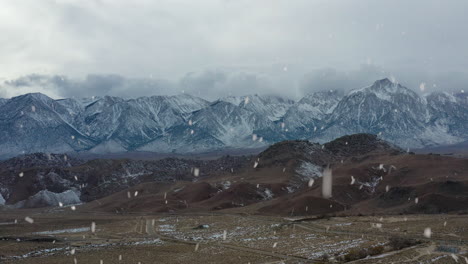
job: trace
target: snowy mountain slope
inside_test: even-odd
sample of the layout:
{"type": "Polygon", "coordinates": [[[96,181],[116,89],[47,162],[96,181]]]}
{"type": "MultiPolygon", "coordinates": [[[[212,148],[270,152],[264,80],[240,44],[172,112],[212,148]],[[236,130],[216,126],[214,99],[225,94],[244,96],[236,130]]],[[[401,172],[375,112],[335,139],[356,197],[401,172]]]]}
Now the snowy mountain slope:
{"type": "Polygon", "coordinates": [[[238,97],[231,96],[219,99],[219,101],[227,102],[235,105],[255,113],[265,116],[272,121],[277,121],[284,116],[286,112],[295,102],[292,100],[275,96],[261,96],[256,94],[254,95],[250,95],[238,97]]]}
{"type": "MultiPolygon", "coordinates": [[[[188,123],[174,127],[166,138],[161,138],[152,143],[152,148],[163,148],[171,145],[176,147],[176,149],[190,152],[233,147],[250,148],[264,146],[267,140],[274,143],[280,135],[276,125],[265,116],[227,102],[221,101],[217,101],[207,107],[195,112],[191,115],[188,123]]],[[[147,146],[140,150],[150,150],[147,146]]]]}
{"type": "Polygon", "coordinates": [[[0,98],[0,107],[4,105],[4,104],[8,102],[8,99],[2,98],[0,98]]]}
{"type": "Polygon", "coordinates": [[[10,157],[23,153],[91,151],[95,153],[123,152],[130,150],[170,153],[198,152],[231,148],[254,148],[288,139],[307,139],[318,142],[325,142],[344,135],[358,133],[372,133],[404,148],[413,148],[451,144],[468,140],[468,97],[464,94],[433,93],[423,97],[403,86],[384,78],[364,88],[352,91],[344,96],[339,91],[321,91],[306,96],[297,102],[274,96],[251,95],[240,97],[225,97],[211,103],[200,98],[185,94],[170,96],[153,96],[127,100],[109,96],[78,99],[73,98],[54,100],[42,94],[28,94],[0,101],[0,157],[10,157]]]}
{"type": "Polygon", "coordinates": [[[330,91],[322,91],[307,95],[287,110],[283,118],[285,126],[291,134],[298,138],[307,138],[314,134],[317,130],[321,130],[321,127],[325,124],[327,116],[333,111],[342,97],[340,92],[336,90],[330,91]]]}
{"type": "Polygon", "coordinates": [[[88,149],[95,143],[88,138],[68,122],[71,118],[66,115],[67,111],[64,107],[45,95],[41,94],[27,94],[10,99],[0,109],[0,156],[11,156],[26,153],[36,152],[41,149],[45,149],[56,152],[65,152],[88,149]]]}
{"type": "Polygon", "coordinates": [[[426,101],[414,92],[402,86],[387,79],[377,81],[371,86],[352,91],[341,100],[328,118],[326,126],[318,135],[312,138],[319,138],[323,140],[331,139],[343,134],[364,133],[380,134],[384,138],[392,142],[398,142],[398,145],[416,147],[423,146],[423,138],[413,138],[424,132],[429,115],[426,106],[426,101]]]}
{"type": "Polygon", "coordinates": [[[433,126],[438,126],[445,127],[449,134],[461,137],[465,137],[468,130],[468,104],[464,103],[463,98],[457,97],[448,93],[432,93],[426,97],[430,118],[429,123],[433,126]]]}

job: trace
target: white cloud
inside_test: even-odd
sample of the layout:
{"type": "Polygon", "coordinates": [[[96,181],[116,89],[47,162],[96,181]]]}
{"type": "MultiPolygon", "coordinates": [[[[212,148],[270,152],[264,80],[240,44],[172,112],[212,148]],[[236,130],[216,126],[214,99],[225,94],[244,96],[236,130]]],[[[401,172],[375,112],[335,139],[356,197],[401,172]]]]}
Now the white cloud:
{"type": "MultiPolygon", "coordinates": [[[[165,79],[178,85],[180,79],[186,80],[188,71],[198,73],[223,71],[230,76],[223,85],[214,86],[216,91],[235,84],[246,85],[236,77],[249,76],[252,87],[266,93],[293,93],[292,98],[303,94],[303,81],[319,68],[335,68],[341,73],[361,72],[360,65],[368,62],[379,65],[387,72],[419,76],[413,83],[430,82],[424,79],[436,79],[440,76],[466,75],[468,51],[467,17],[464,12],[468,7],[468,1],[411,0],[375,0],[261,0],[257,1],[243,0],[134,0],[3,0],[0,9],[0,81],[32,73],[47,74],[61,74],[82,79],[89,74],[116,74],[129,77],[165,79]]],[[[250,90],[248,85],[243,88],[234,90],[250,90]]],[[[452,86],[462,86],[456,80],[452,86]]]]}

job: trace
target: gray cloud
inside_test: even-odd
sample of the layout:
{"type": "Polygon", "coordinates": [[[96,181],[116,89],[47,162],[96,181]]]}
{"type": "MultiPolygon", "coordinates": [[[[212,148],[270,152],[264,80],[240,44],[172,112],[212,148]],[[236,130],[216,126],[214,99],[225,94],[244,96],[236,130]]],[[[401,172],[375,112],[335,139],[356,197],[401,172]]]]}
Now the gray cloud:
{"type": "Polygon", "coordinates": [[[415,88],[423,81],[435,89],[467,89],[468,54],[468,18],[465,13],[468,8],[468,1],[418,0],[411,1],[403,0],[273,0],[269,1],[233,0],[157,0],[88,0],[4,0],[0,12],[0,80],[11,80],[30,74],[68,76],[64,82],[55,81],[52,86],[3,85],[0,96],[9,96],[28,91],[42,91],[54,96],[76,96],[109,94],[130,97],[153,94],[178,93],[182,90],[207,97],[214,97],[231,94],[260,93],[279,94],[297,98],[310,91],[335,87],[362,87],[380,77],[393,76],[402,83],[415,88]]]}

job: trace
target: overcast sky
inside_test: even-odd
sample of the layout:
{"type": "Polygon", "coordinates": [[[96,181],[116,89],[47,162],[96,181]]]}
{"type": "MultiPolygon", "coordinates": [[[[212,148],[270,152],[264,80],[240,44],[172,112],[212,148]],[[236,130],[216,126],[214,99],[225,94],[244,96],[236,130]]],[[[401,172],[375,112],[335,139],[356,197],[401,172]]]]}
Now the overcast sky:
{"type": "Polygon", "coordinates": [[[172,94],[184,91],[207,98],[250,93],[288,95],[294,99],[314,90],[339,88],[350,89],[365,86],[377,78],[392,77],[409,87],[417,89],[422,82],[426,83],[427,91],[438,89],[451,90],[467,89],[468,85],[468,0],[156,0],[0,0],[0,82],[10,81],[31,74],[64,76],[52,86],[45,81],[40,85],[18,85],[19,81],[0,84],[0,96],[7,97],[30,91],[41,91],[55,97],[98,95],[106,94],[129,97],[157,94],[172,94]]]}

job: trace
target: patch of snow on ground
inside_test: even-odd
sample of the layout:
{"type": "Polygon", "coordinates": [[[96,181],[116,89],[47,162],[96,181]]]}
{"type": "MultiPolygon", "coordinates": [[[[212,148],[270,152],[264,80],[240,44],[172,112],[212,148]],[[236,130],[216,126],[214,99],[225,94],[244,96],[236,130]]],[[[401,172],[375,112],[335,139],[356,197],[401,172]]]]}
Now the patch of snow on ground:
{"type": "Polygon", "coordinates": [[[303,181],[307,181],[310,179],[319,178],[317,177],[322,177],[322,167],[317,165],[310,162],[303,161],[300,165],[296,170],[296,173],[300,176],[303,181]]]}
{"type": "Polygon", "coordinates": [[[262,193],[261,191],[260,194],[263,198],[263,200],[269,200],[273,199],[274,194],[273,193],[270,189],[266,188],[265,189],[262,193]]]}
{"type": "MultiPolygon", "coordinates": [[[[81,251],[93,250],[102,248],[111,247],[129,246],[148,245],[160,245],[165,243],[157,237],[157,239],[137,241],[132,242],[118,243],[93,244],[73,247],[73,249],[81,251]]],[[[72,247],[66,247],[45,249],[34,251],[18,256],[0,257],[0,261],[5,259],[22,259],[32,257],[40,257],[54,255],[60,253],[71,254],[69,253],[72,247]]]]}
{"type": "Polygon", "coordinates": [[[381,181],[381,177],[373,177],[371,181],[369,182],[359,182],[358,180],[358,185],[361,185],[366,187],[370,189],[371,193],[374,193],[376,189],[376,188],[380,182],[381,181]]]}
{"type": "Polygon", "coordinates": [[[159,226],[158,230],[162,232],[171,232],[175,231],[175,227],[174,225],[166,224],[164,225],[159,225],[159,226]]]}
{"type": "Polygon", "coordinates": [[[299,255],[305,255],[309,259],[315,259],[320,257],[325,254],[329,255],[333,255],[336,253],[340,252],[342,253],[349,249],[357,247],[366,241],[362,239],[355,239],[353,240],[345,240],[330,244],[324,243],[319,246],[311,245],[307,247],[303,248],[298,248],[295,253],[299,255]]]}
{"type": "Polygon", "coordinates": [[[221,183],[221,186],[223,190],[226,190],[230,188],[231,184],[231,182],[229,181],[225,181],[221,183]]]}
{"type": "Polygon", "coordinates": [[[4,198],[0,192],[0,205],[5,205],[5,201],[6,202],[4,198]]]}
{"type": "Polygon", "coordinates": [[[90,227],[83,227],[81,228],[75,228],[58,230],[50,231],[46,231],[36,232],[32,234],[41,235],[49,235],[67,233],[75,233],[86,232],[90,231],[90,227]]]}
{"type": "Polygon", "coordinates": [[[335,224],[335,226],[348,226],[352,224],[353,223],[337,223],[339,224],[335,224]]]}

